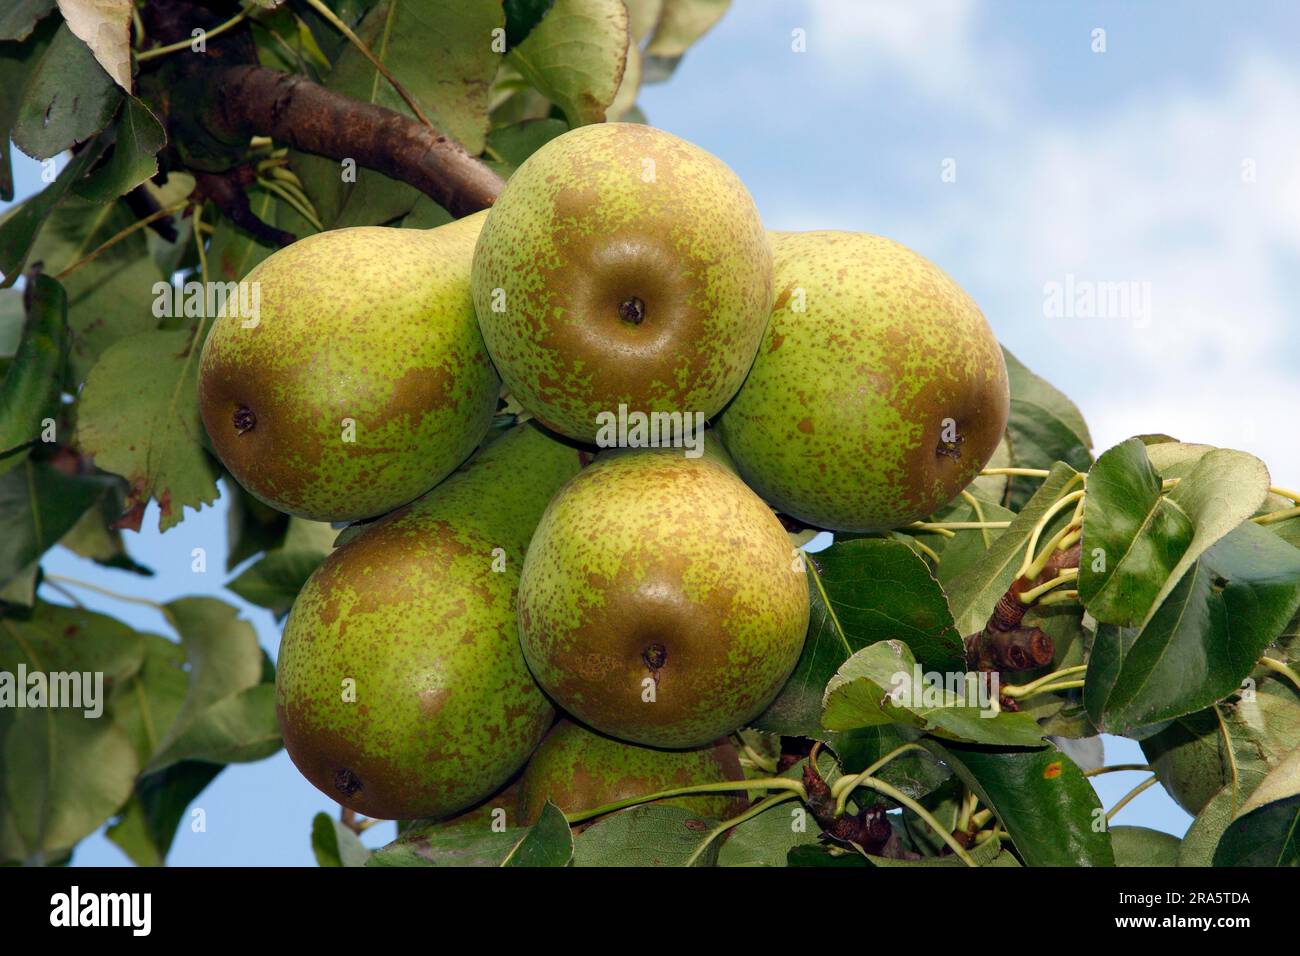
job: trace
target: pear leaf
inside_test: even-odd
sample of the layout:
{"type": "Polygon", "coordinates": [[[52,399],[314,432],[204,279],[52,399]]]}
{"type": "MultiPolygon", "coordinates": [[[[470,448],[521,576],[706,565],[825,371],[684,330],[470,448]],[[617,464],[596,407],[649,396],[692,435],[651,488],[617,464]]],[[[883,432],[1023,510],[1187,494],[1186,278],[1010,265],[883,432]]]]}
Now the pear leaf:
{"type": "Polygon", "coordinates": [[[897,641],[883,641],[858,651],[838,671],[826,687],[822,721],[827,730],[845,731],[887,723],[897,723],[946,739],[1006,746],[1034,747],[1043,745],[1042,733],[1037,723],[1029,715],[994,710],[995,701],[982,700],[976,691],[982,684],[978,675],[951,671],[956,686],[947,686],[946,674],[923,673],[907,645],[897,641]]]}
{"type": "Polygon", "coordinates": [[[1300,866],[1300,749],[1296,749],[1266,777],[1247,800],[1220,838],[1214,856],[1214,866],[1300,866]]]}
{"type": "Polygon", "coordinates": [[[1198,458],[1188,473],[1166,494],[1162,493],[1162,476],[1156,472],[1141,441],[1135,437],[1104,453],[1089,474],[1079,585],[1080,594],[1091,615],[1102,623],[1132,626],[1149,620],[1192,563],[1218,540],[1256,512],[1267,492],[1270,477],[1262,462],[1247,453],[1214,448],[1198,458]]]}
{"type": "Polygon", "coordinates": [[[508,60],[529,82],[563,111],[571,127],[605,121],[607,109],[616,98],[626,67],[629,41],[628,14],[624,4],[611,4],[598,0],[558,0],[524,41],[509,53],[508,60]]]}
{"type": "Polygon", "coordinates": [[[350,828],[322,811],[316,814],[312,821],[311,840],[313,852],[320,867],[364,867],[372,852],[362,844],[357,834],[350,828]]]}
{"type": "Polygon", "coordinates": [[[574,843],[570,829],[562,813],[548,802],[535,826],[498,831],[480,821],[454,825],[431,823],[416,823],[404,830],[397,840],[374,852],[367,862],[367,866],[403,867],[414,866],[458,867],[540,866],[565,867],[573,857],[574,843]]]}
{"type": "Polygon", "coordinates": [[[1244,522],[1196,560],[1143,628],[1099,625],[1088,664],[1083,700],[1095,725],[1110,732],[1125,733],[1203,709],[1237,690],[1269,643],[1278,638],[1300,605],[1300,551],[1251,522],[1244,522]]]}
{"type": "Polygon", "coordinates": [[[1172,867],[1177,866],[1182,840],[1170,834],[1142,827],[1116,826],[1109,829],[1116,867],[1172,867]]]}
{"type": "MultiPolygon", "coordinates": [[[[960,573],[947,584],[946,591],[957,631],[964,636],[982,631],[998,601],[1010,586],[1022,561],[1033,528],[1051,505],[1079,481],[1079,472],[1067,464],[1058,462],[1033,496],[1004,532],[993,541],[984,559],[960,573]]],[[[1053,532],[1071,519],[1071,509],[1066,507],[1056,514],[1040,538],[1040,543],[1048,540],[1053,532]]]]}
{"type": "Polygon", "coordinates": [[[686,865],[695,855],[695,866],[712,866],[716,864],[719,851],[718,838],[714,838],[696,857],[697,851],[719,821],[701,818],[681,807],[662,805],[640,805],[604,817],[580,834],[574,842],[574,867],[678,867],[686,865]]]}
{"type": "Polygon", "coordinates": [[[1013,840],[1026,866],[1114,866],[1113,848],[1103,824],[1104,813],[1096,793],[1087,778],[1067,756],[1052,747],[1034,751],[996,749],[928,741],[923,744],[944,760],[996,815],[1013,840]]]}
{"type": "Polygon", "coordinates": [[[119,340],[107,349],[91,371],[81,396],[78,428],[81,446],[101,468],[123,476],[132,484],[129,505],[141,510],[150,499],[159,501],[159,528],[164,531],[181,522],[185,506],[197,508],[217,500],[216,473],[203,446],[197,399],[198,354],[201,344],[194,329],[149,332],[119,340]]]}
{"type": "Polygon", "coordinates": [[[881,640],[905,640],[928,669],[936,670],[964,669],[964,647],[955,629],[942,591],[925,562],[903,542],[891,539],[864,538],[838,541],[829,548],[805,558],[811,600],[809,628],[801,657],[793,674],[777,698],[754,723],[758,730],[827,738],[821,721],[822,699],[826,683],[852,653],[881,640]]]}

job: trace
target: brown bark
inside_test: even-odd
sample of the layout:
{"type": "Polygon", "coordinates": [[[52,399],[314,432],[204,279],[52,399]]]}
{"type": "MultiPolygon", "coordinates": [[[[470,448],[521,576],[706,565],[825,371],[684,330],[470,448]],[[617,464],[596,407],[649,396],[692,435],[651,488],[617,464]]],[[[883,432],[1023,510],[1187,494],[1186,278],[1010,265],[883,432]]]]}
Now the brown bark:
{"type": "Polygon", "coordinates": [[[294,148],[341,161],[347,159],[416,187],[458,218],[491,206],[503,185],[501,178],[454,141],[397,112],[337,94],[305,78],[254,65],[239,65],[213,69],[205,78],[211,85],[211,110],[206,119],[211,133],[230,143],[261,134],[294,148]]]}

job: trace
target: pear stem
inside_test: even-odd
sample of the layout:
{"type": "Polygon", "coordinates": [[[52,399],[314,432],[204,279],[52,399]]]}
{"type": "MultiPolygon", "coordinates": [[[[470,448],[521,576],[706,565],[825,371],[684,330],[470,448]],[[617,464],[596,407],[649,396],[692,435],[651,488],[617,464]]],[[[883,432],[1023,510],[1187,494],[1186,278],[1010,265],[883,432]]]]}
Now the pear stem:
{"type": "MultiPolygon", "coordinates": [[[[962,497],[972,509],[977,522],[984,523],[986,520],[980,500],[967,490],[963,489],[961,493],[962,497]]],[[[981,534],[986,549],[991,547],[991,539],[987,528],[981,528],[981,534]]]]}
{"type": "Polygon", "coordinates": [[[1001,696],[1013,699],[1027,697],[1040,692],[1040,689],[1059,680],[1083,673],[1087,670],[1087,665],[1077,665],[1052,672],[1023,685],[1006,685],[1001,690],[1001,696]]]}
{"type": "Polygon", "coordinates": [[[772,807],[796,797],[795,792],[785,792],[764,799],[737,816],[723,822],[710,831],[687,859],[684,866],[689,867],[694,866],[697,860],[714,840],[728,830],[745,822],[772,807]]]}
{"type": "Polygon", "coordinates": [[[982,476],[1016,476],[1045,478],[1050,475],[1050,471],[1042,469],[1007,467],[984,468],[978,473],[982,476]]]}
{"type": "Polygon", "coordinates": [[[1158,782],[1158,777],[1153,775],[1142,783],[1135,787],[1120,800],[1106,815],[1107,824],[1126,806],[1139,795],[1154,785],[1158,782]]]}
{"type": "Polygon", "coordinates": [[[806,799],[806,789],[801,781],[782,777],[774,777],[701,784],[675,788],[613,802],[598,807],[566,814],[566,819],[571,825],[626,808],[671,797],[698,794],[727,792],[741,790],[785,790],[802,799],[806,799]]]}
{"type": "Polygon", "coordinates": [[[202,39],[204,42],[227,31],[242,22],[249,15],[246,9],[212,29],[203,31],[202,37],[192,37],[170,44],[135,53],[136,62],[143,62],[175,52],[191,48],[195,40],[202,39]]]}
{"type": "Polygon", "coordinates": [[[1081,771],[1085,777],[1092,777],[1114,772],[1140,771],[1141,772],[1152,772],[1153,768],[1149,765],[1145,764],[1119,764],[1081,771]]]}
{"type": "Polygon", "coordinates": [[[1260,664],[1276,673],[1285,677],[1300,691],[1300,674],[1284,663],[1265,655],[1258,660],[1260,664]]]}
{"type": "Polygon", "coordinates": [[[926,750],[919,744],[910,741],[894,749],[869,766],[859,774],[841,777],[831,784],[831,795],[836,798],[836,817],[844,813],[848,797],[852,790],[858,786],[860,780],[874,776],[880,769],[899,756],[911,750],[926,750]]]}

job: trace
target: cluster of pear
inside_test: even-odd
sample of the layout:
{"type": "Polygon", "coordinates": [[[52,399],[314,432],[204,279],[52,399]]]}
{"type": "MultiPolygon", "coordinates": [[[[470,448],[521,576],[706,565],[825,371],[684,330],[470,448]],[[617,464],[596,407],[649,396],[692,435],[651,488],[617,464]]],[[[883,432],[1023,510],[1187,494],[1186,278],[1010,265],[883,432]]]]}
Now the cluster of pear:
{"type": "MultiPolygon", "coordinates": [[[[797,665],[807,629],[810,597],[802,563],[774,509],[810,526],[857,533],[896,527],[931,513],[971,482],[993,453],[1006,428],[1009,389],[1001,351],[978,307],[947,275],[918,254],[879,236],[836,232],[767,233],[741,180],[716,157],[670,134],[637,124],[607,124],[576,129],[544,145],[515,172],[491,210],[427,231],[374,227],[322,232],[270,256],[244,279],[260,284],[260,315],[222,317],[206,340],[198,382],[201,414],[214,451],[247,492],[292,516],[358,524],[305,583],[289,615],[279,652],[276,701],[286,748],[303,775],[335,800],[370,817],[447,819],[502,796],[526,823],[549,798],[569,812],[669,786],[740,779],[735,751],[724,738],[763,712],[797,665]],[[671,430],[651,447],[607,449],[610,417],[631,412],[671,430]],[[503,389],[528,415],[495,416],[503,389]]],[[[686,805],[716,817],[732,797],[701,797],[686,805]]]]}

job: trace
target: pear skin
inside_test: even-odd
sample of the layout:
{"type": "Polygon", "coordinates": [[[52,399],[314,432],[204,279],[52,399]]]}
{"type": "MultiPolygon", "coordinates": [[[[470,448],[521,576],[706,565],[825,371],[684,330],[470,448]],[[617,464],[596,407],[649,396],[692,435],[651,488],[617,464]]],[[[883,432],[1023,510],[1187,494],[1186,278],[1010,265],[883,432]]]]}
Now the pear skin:
{"type": "MultiPolygon", "coordinates": [[[[708,747],[689,750],[663,750],[638,746],[600,734],[569,720],[560,720],[548,734],[530,760],[521,781],[519,800],[521,819],[526,826],[536,821],[548,799],[566,814],[592,809],[626,799],[690,785],[744,780],[744,775],[735,746],[723,738],[708,747]]],[[[748,801],[744,789],[730,792],[664,798],[654,803],[681,807],[704,818],[724,820],[742,811],[748,801]]]]}
{"type": "Polygon", "coordinates": [[[284,512],[318,521],[346,521],[380,515],[412,500],[449,475],[477,446],[492,420],[500,387],[477,326],[468,286],[473,247],[486,216],[479,214],[430,230],[360,227],[320,233],[280,250],[256,266],[243,281],[257,287],[261,305],[256,316],[229,315],[217,318],[202,350],[198,401],[212,448],[236,480],[255,497],[284,512]]]}
{"type": "Polygon", "coordinates": [[[277,677],[277,709],[286,749],[302,774],[329,797],[367,816],[386,819],[442,818],[470,807],[492,794],[520,769],[551,723],[554,708],[530,676],[520,649],[515,614],[519,576],[531,533],[553,492],[580,468],[579,452],[527,424],[512,428],[426,496],[385,518],[333,552],[307,581],[289,614],[280,648],[277,677]]]}
{"type": "Polygon", "coordinates": [[[744,185],[724,163],[705,151],[666,132],[641,124],[605,123],[575,129],[543,145],[514,173],[489,213],[473,258],[474,302],[487,346],[512,396],[548,427],[589,444],[596,437],[600,412],[616,413],[620,404],[641,412],[717,413],[740,386],[758,348],[772,303],[771,253],[756,208],[744,185]]]}
{"type": "Polygon", "coordinates": [[[562,708],[595,730],[632,742],[664,749],[703,746],[745,725],[775,697],[800,657],[810,614],[806,575],[785,530],[768,507],[714,455],[687,459],[678,449],[637,449],[604,454],[564,486],[547,508],[529,549],[520,584],[519,623],[524,654],[538,682],[562,708]]]}
{"type": "Polygon", "coordinates": [[[717,421],[717,430],[747,483],[778,510],[814,527],[856,532],[897,528],[930,514],[960,493],[990,460],[1004,434],[1009,411],[1008,377],[999,344],[976,304],[951,278],[922,256],[891,240],[866,234],[827,231],[771,234],[778,291],[773,313],[756,361],[743,387],[717,421]]]}

